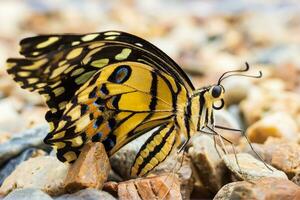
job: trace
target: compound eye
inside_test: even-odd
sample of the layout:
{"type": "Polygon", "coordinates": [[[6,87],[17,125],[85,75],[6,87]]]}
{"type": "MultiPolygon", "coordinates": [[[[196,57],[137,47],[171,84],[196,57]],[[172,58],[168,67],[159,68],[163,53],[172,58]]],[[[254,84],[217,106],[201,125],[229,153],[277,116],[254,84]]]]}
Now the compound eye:
{"type": "Polygon", "coordinates": [[[217,85],[213,87],[212,90],[212,96],[215,98],[221,97],[220,96],[222,92],[222,90],[221,86],[217,85]]]}

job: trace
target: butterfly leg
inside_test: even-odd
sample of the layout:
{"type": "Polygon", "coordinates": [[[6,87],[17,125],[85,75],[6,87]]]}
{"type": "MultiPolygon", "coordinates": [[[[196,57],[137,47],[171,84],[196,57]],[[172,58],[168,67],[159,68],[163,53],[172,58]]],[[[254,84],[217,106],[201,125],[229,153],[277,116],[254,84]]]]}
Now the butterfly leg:
{"type": "MultiPolygon", "coordinates": [[[[222,148],[225,154],[229,154],[228,153],[226,149],[226,147],[223,141],[224,140],[230,144],[233,150],[235,157],[236,163],[238,167],[240,172],[241,172],[241,169],[238,161],[237,154],[236,150],[232,142],[223,136],[221,135],[212,128],[208,126],[205,127],[211,132],[209,132],[201,130],[201,132],[215,136],[218,136],[220,141],[222,145],[222,148]]],[[[218,150],[218,149],[216,145],[216,142],[215,143],[215,147],[218,153],[218,150]]],[[[216,140],[214,137],[214,141],[216,141],[216,140]]],[[[220,153],[217,154],[221,155],[220,154],[220,153]]]]}
{"type": "Polygon", "coordinates": [[[263,162],[266,167],[267,168],[271,171],[273,171],[265,162],[261,156],[253,147],[247,136],[243,130],[239,129],[230,128],[222,126],[216,125],[215,124],[215,128],[226,130],[238,132],[240,132],[244,137],[249,145],[251,149],[259,159],[263,162]]]}

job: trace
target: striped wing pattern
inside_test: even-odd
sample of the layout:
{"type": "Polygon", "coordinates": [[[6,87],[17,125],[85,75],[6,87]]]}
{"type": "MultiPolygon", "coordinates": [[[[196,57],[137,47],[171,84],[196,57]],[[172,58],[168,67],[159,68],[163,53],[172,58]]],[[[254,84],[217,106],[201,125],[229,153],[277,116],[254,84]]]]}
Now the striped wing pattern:
{"type": "Polygon", "coordinates": [[[21,53],[25,58],[12,58],[7,60],[8,71],[22,87],[32,91],[37,91],[46,98],[46,102],[50,109],[46,114],[46,118],[51,128],[50,132],[45,139],[45,143],[53,145],[57,150],[57,157],[64,162],[72,162],[76,160],[83,145],[89,141],[101,141],[110,156],[123,146],[142,134],[156,127],[160,127],[159,131],[155,132],[141,149],[133,165],[133,175],[144,175],[163,160],[169,153],[173,146],[179,125],[183,123],[177,116],[182,114],[190,91],[194,89],[192,84],[180,67],[170,58],[155,46],[140,38],[123,32],[109,31],[110,32],[95,33],[84,35],[43,35],[25,39],[21,41],[21,53]],[[150,151],[151,143],[165,153],[160,154],[155,151],[150,151]],[[160,142],[155,138],[162,137],[160,142]],[[149,167],[148,162],[154,167],[149,167]],[[145,151],[149,151],[146,157],[145,151]],[[159,162],[154,161],[157,158],[159,162]]]}

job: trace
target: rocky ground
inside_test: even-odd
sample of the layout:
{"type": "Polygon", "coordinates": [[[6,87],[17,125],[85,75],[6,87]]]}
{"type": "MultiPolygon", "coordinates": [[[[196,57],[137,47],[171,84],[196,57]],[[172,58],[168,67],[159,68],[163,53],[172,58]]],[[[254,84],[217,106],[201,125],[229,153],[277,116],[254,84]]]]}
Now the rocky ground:
{"type": "Polygon", "coordinates": [[[281,199],[300,199],[300,37],[300,4],[294,0],[253,1],[163,1],[154,0],[142,1],[133,0],[119,1],[85,1],[86,3],[68,0],[24,1],[11,0],[0,2],[0,185],[0,199],[60,200],[83,199],[201,199],[256,199],[260,200],[281,199]],[[227,155],[219,155],[221,143],[217,141],[217,148],[212,137],[199,133],[193,138],[184,154],[172,153],[169,158],[146,177],[142,178],[130,177],[128,172],[135,155],[149,134],[144,135],[123,148],[109,159],[100,144],[86,146],[78,162],[71,166],[60,163],[51,149],[41,142],[49,130],[44,118],[47,108],[38,94],[30,93],[19,88],[5,72],[5,59],[10,56],[17,56],[17,44],[20,39],[37,33],[70,32],[88,32],[103,31],[110,29],[115,29],[127,31],[143,37],[154,43],[177,61],[189,75],[197,88],[214,83],[222,72],[242,66],[247,60],[253,68],[253,73],[259,70],[263,70],[263,79],[256,80],[240,77],[230,78],[223,82],[226,89],[226,108],[217,113],[217,123],[234,128],[243,128],[254,148],[267,164],[263,164],[240,133],[220,130],[221,134],[232,142],[234,146],[226,144],[227,155]]]}

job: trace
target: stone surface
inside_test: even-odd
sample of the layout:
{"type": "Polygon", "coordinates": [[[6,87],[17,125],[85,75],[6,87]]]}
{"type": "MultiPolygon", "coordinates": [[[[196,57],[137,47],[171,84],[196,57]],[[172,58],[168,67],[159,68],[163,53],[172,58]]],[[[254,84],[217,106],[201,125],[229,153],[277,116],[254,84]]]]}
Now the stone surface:
{"type": "Polygon", "coordinates": [[[293,178],[290,180],[292,181],[299,186],[300,186],[300,171],[298,172],[297,172],[293,178]]]}
{"type": "Polygon", "coordinates": [[[247,134],[251,142],[260,143],[264,143],[268,137],[275,137],[287,139],[292,140],[298,136],[298,128],[296,123],[292,118],[291,116],[285,113],[281,112],[278,112],[271,115],[268,115],[250,126],[247,130],[247,134]]]}
{"type": "Polygon", "coordinates": [[[256,159],[252,156],[250,154],[244,153],[237,153],[235,158],[234,154],[223,155],[223,160],[225,164],[228,168],[238,179],[243,180],[248,180],[250,181],[259,179],[263,177],[274,177],[283,179],[287,179],[287,177],[285,173],[269,165],[268,166],[274,171],[272,171],[266,167],[262,161],[256,159]]]}
{"type": "Polygon", "coordinates": [[[244,117],[247,125],[250,125],[268,115],[272,115],[275,113],[283,113],[287,114],[291,116],[292,120],[294,120],[300,129],[300,115],[299,111],[300,107],[300,101],[299,103],[300,95],[297,93],[289,92],[285,91],[278,86],[271,88],[269,87],[275,85],[269,83],[267,88],[262,88],[254,87],[250,90],[247,98],[240,103],[240,107],[244,117]]]}
{"type": "Polygon", "coordinates": [[[114,196],[115,197],[117,197],[118,193],[118,184],[117,182],[109,181],[105,183],[104,184],[104,185],[102,190],[107,192],[114,196]]]}
{"type": "Polygon", "coordinates": [[[214,198],[214,200],[228,200],[235,199],[244,200],[248,200],[252,199],[259,200],[287,199],[296,200],[296,194],[300,189],[300,187],[288,180],[275,178],[266,177],[257,180],[253,180],[252,183],[245,181],[236,182],[230,183],[222,187],[221,189],[214,198]]]}
{"type": "MultiPolygon", "coordinates": [[[[241,126],[238,117],[240,116],[235,116],[231,113],[228,111],[224,109],[222,109],[214,112],[215,118],[215,124],[221,126],[229,128],[238,129],[242,128],[241,126]]],[[[221,135],[230,141],[234,144],[238,144],[241,138],[241,133],[239,132],[225,130],[217,128],[214,129],[221,135]]]]}
{"type": "Polygon", "coordinates": [[[94,189],[84,189],[72,194],[65,194],[57,198],[54,199],[56,200],[115,200],[115,198],[108,193],[107,192],[94,189]]]}
{"type": "Polygon", "coordinates": [[[7,177],[0,188],[0,194],[4,195],[15,189],[22,188],[36,188],[41,190],[51,195],[57,195],[61,194],[65,192],[63,182],[67,174],[67,171],[69,167],[68,164],[61,163],[60,161],[53,157],[47,156],[39,156],[41,157],[32,158],[24,162],[17,166],[17,168],[13,171],[11,175],[7,177]]]}
{"type": "Polygon", "coordinates": [[[180,200],[182,199],[180,191],[180,185],[178,177],[174,174],[170,173],[163,175],[145,178],[140,178],[131,180],[124,182],[119,183],[118,188],[118,198],[121,200],[141,199],[144,200],[156,199],[175,200],[180,200]]]}
{"type": "Polygon", "coordinates": [[[296,141],[290,140],[292,141],[283,140],[275,138],[269,138],[264,144],[264,152],[267,162],[268,162],[275,167],[283,171],[287,174],[289,178],[291,178],[296,175],[295,174],[300,172],[300,145],[295,142],[296,141]]]}
{"type": "MultiPolygon", "coordinates": [[[[218,154],[215,148],[213,139],[206,135],[201,134],[193,137],[192,140],[191,147],[188,152],[195,167],[196,172],[200,178],[203,185],[208,188],[211,194],[215,194],[222,186],[227,181],[224,175],[225,171],[224,163],[223,165],[222,160],[218,154]]],[[[219,147],[217,148],[221,151],[219,147]]]]}
{"type": "Polygon", "coordinates": [[[24,161],[30,159],[28,158],[35,157],[45,155],[46,155],[46,153],[45,151],[34,148],[31,148],[27,149],[19,155],[16,157],[11,159],[3,166],[2,167],[0,171],[0,185],[2,184],[6,177],[10,175],[18,165],[24,161]]]}
{"type": "Polygon", "coordinates": [[[90,142],[85,145],[82,150],[78,158],[75,163],[70,166],[65,182],[65,187],[68,192],[74,192],[86,188],[92,188],[101,189],[105,181],[107,180],[110,168],[109,160],[104,147],[102,143],[98,142],[96,143],[90,142]]]}
{"type": "Polygon", "coordinates": [[[192,193],[194,184],[192,167],[191,164],[191,159],[187,156],[190,156],[186,153],[182,154],[182,153],[178,154],[177,151],[173,151],[166,159],[166,160],[155,168],[153,170],[149,175],[150,176],[153,174],[158,175],[166,173],[174,173],[178,175],[180,183],[180,187],[181,193],[183,199],[189,199],[191,194],[192,193]]]}
{"type": "Polygon", "coordinates": [[[49,148],[43,142],[44,137],[46,136],[49,130],[48,125],[42,125],[44,126],[36,127],[36,128],[25,131],[16,135],[8,141],[0,145],[0,165],[19,154],[21,152],[30,147],[45,148],[49,148]]]}
{"type": "Polygon", "coordinates": [[[27,189],[18,189],[13,191],[6,196],[3,200],[53,200],[49,195],[41,191],[41,190],[29,188],[25,188],[27,189]]]}

